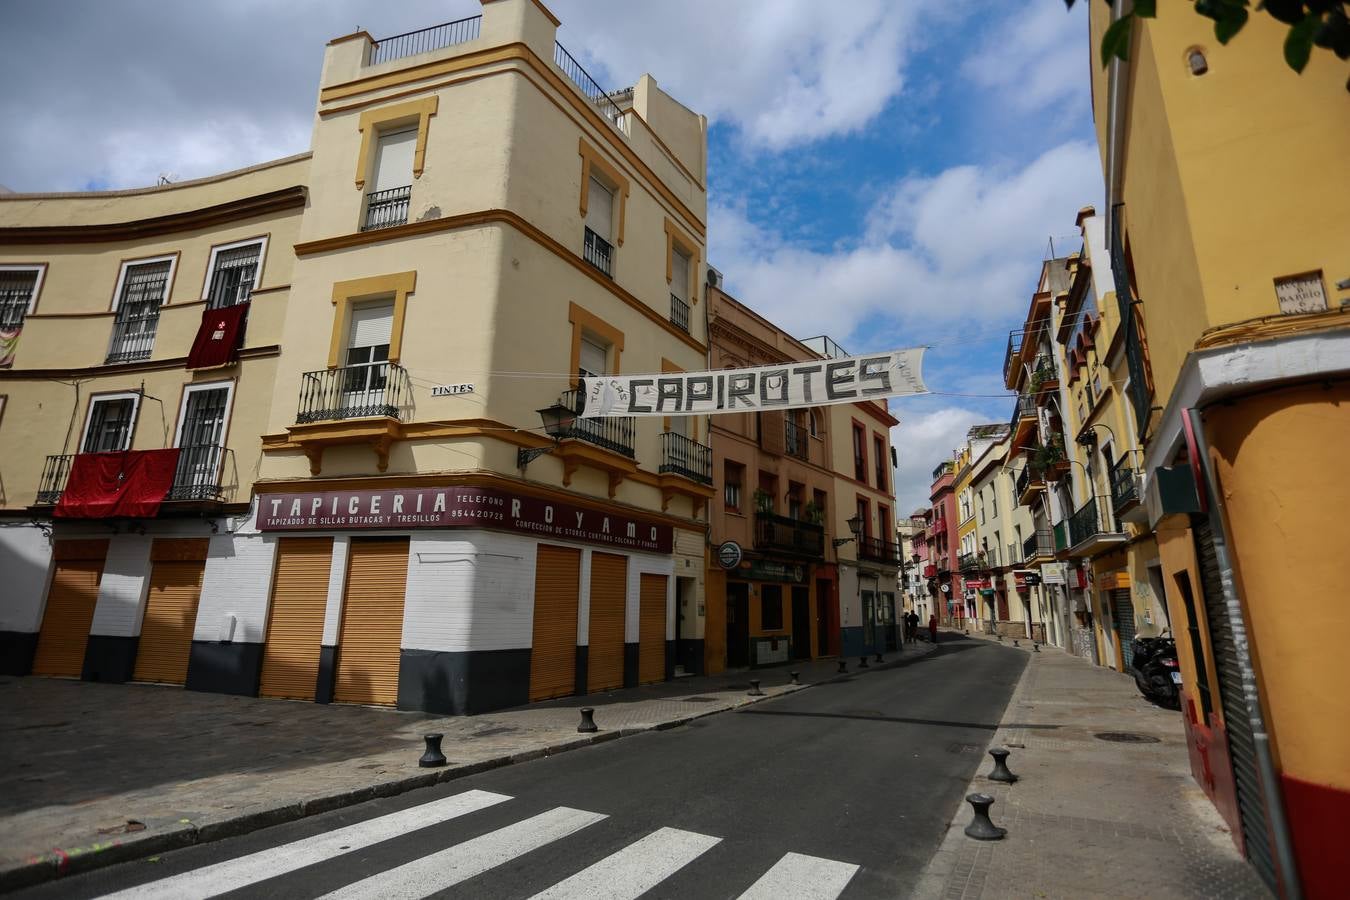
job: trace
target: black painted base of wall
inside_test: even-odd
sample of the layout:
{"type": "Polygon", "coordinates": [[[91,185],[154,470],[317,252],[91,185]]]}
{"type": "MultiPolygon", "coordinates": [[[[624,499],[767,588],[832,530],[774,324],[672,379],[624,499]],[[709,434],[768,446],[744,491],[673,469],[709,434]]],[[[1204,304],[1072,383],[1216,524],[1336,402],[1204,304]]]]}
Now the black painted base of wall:
{"type": "Polygon", "coordinates": [[[678,665],[683,666],[685,672],[700,675],[705,674],[704,639],[680,639],[675,642],[675,661],[678,665]]]}
{"type": "Polygon", "coordinates": [[[90,634],[87,640],[81,678],[86,681],[113,683],[123,683],[131,680],[133,676],[139,637],[111,636],[90,634]]]}
{"type": "Polygon", "coordinates": [[[668,639],[665,643],[665,648],[664,659],[665,663],[663,676],[666,681],[673,680],[676,662],[675,657],[675,641],[668,639]]]}
{"type": "Polygon", "coordinates": [[[9,631],[0,631],[0,675],[24,676],[31,673],[38,642],[38,633],[32,633],[9,631]]]}
{"type": "Polygon", "coordinates": [[[576,650],[575,681],[575,688],[574,693],[579,696],[587,693],[588,675],[588,645],[577,645],[576,650]]]}
{"type": "Polygon", "coordinates": [[[333,646],[321,646],[318,671],[316,679],[315,702],[325,704],[331,703],[333,699],[335,686],[335,673],[337,654],[337,648],[333,646]]]}
{"type": "Polygon", "coordinates": [[[529,703],[530,648],[489,651],[449,652],[401,649],[398,697],[398,708],[454,715],[475,714],[529,703]]]}
{"type": "Polygon", "coordinates": [[[638,686],[639,682],[639,643],[624,643],[624,659],[623,688],[630,688],[638,686]]]}
{"type": "Polygon", "coordinates": [[[258,696],[263,651],[263,644],[236,642],[194,641],[192,645],[185,687],[190,690],[248,696],[258,696]]]}

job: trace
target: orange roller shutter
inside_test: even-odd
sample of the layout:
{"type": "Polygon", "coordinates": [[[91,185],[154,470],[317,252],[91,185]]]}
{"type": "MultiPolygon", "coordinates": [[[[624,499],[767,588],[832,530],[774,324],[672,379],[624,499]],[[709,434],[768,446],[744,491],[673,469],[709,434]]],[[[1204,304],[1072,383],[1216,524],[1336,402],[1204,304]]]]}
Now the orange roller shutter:
{"type": "Polygon", "coordinates": [[[153,562],[148,585],[146,608],[142,624],[133,677],[134,681],[142,681],[181,684],[185,682],[204,570],[204,560],[153,562]]]}
{"type": "Polygon", "coordinates": [[[397,701],[401,641],[409,546],[408,538],[393,539],[355,539],[351,541],[337,657],[334,699],[341,702],[380,705],[395,705],[397,701]]]}
{"type": "Polygon", "coordinates": [[[589,639],[587,690],[592,692],[619,688],[623,685],[627,557],[596,552],[592,554],[590,590],[589,639]]]}
{"type": "Polygon", "coordinates": [[[667,575],[641,574],[640,579],[639,652],[639,682],[650,683],[664,680],[665,672],[666,605],[667,575]]]}
{"type": "Polygon", "coordinates": [[[315,695],[332,553],[332,538],[281,538],[278,547],[260,685],[260,696],[312,700],[315,695]]]}
{"type": "Polygon", "coordinates": [[[573,549],[540,544],[537,550],[529,699],[533,701],[568,695],[575,692],[576,651],[581,551],[573,549]]]}
{"type": "Polygon", "coordinates": [[[108,545],[106,541],[58,541],[54,549],[56,564],[45,608],[33,665],[33,675],[43,675],[79,677],[82,672],[84,657],[108,545]]]}

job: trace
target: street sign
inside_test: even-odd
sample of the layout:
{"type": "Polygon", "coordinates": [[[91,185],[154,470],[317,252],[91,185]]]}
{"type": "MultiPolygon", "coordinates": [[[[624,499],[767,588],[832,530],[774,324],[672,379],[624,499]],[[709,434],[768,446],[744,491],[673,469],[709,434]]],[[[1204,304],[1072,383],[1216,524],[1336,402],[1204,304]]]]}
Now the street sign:
{"type": "Polygon", "coordinates": [[[743,554],[740,545],[733,541],[726,541],[718,547],[717,556],[719,564],[725,569],[735,569],[741,564],[743,554]]]}
{"type": "Polygon", "coordinates": [[[474,393],[475,389],[474,383],[457,383],[459,384],[436,385],[432,387],[432,397],[449,396],[474,393]]]}

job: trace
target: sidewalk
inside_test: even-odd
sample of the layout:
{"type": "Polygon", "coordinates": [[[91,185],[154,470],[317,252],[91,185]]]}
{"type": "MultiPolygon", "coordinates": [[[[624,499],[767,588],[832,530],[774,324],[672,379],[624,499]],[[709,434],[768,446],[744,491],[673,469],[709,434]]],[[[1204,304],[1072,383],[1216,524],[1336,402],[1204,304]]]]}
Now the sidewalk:
{"type": "Polygon", "coordinates": [[[980,842],[963,835],[972,809],[962,800],[943,843],[914,891],[917,898],[1094,897],[1127,898],[1200,897],[1269,898],[1269,894],[1236,849],[1225,824],[1191,777],[1180,714],[1153,706],[1140,696],[1131,678],[1049,647],[1029,656],[1031,660],[990,744],[1012,750],[1007,766],[1021,779],[1011,787],[986,780],[993,763],[987,757],[965,794],[977,791],[996,797],[990,818],[1009,832],[1002,841],[980,842]],[[1102,741],[1098,733],[1123,732],[1154,738],[1158,742],[1122,743],[1102,741]]]}
{"type": "MultiPolygon", "coordinates": [[[[566,698],[472,717],[442,717],[377,708],[244,698],[150,685],[113,685],[39,678],[0,678],[0,887],[1,891],[79,871],[234,835],[348,805],[638,733],[676,727],[691,720],[860,673],[857,658],[849,658],[849,676],[838,675],[836,659],[690,678],[608,693],[566,698]],[[417,764],[426,732],[443,732],[446,767],[422,770],[417,764]],[[580,707],[594,706],[598,734],[577,734],[580,707]],[[764,697],[747,696],[750,678],[761,680],[764,697]],[[801,686],[789,685],[789,671],[800,671],[801,686]]],[[[870,672],[910,663],[934,653],[935,647],[921,642],[868,667],[870,672]]]]}

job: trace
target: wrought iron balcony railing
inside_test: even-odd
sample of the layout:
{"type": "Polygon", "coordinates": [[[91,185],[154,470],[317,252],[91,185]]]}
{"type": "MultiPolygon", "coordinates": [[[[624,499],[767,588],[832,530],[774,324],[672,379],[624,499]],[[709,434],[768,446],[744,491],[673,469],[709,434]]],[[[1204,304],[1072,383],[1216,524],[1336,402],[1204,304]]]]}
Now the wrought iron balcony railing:
{"type": "Polygon", "coordinates": [[[1036,405],[1034,396],[1028,394],[1018,395],[1012,419],[1014,427],[1018,420],[1024,418],[1036,418],[1036,405]]]}
{"type": "Polygon", "coordinates": [[[1069,518],[1069,545],[1075,546],[1098,535],[1118,533],[1112,512],[1107,503],[1107,498],[1093,496],[1069,518]]]}
{"type": "Polygon", "coordinates": [[[804,427],[789,420],[785,424],[785,450],[790,455],[805,460],[809,458],[809,431],[804,427]]]}
{"type": "Polygon", "coordinates": [[[613,274],[612,264],[613,260],[613,248],[611,244],[588,227],[586,227],[584,235],[583,257],[586,261],[606,275],[612,278],[613,274]]]}
{"type": "Polygon", "coordinates": [[[712,451],[710,447],[697,442],[684,435],[673,432],[664,432],[662,436],[662,461],[659,469],[660,473],[674,473],[706,485],[712,485],[712,451]]]}
{"type": "MultiPolygon", "coordinates": [[[[224,501],[227,494],[237,482],[233,450],[215,445],[181,446],[173,482],[165,499],[172,501],[224,501]]],[[[53,505],[58,503],[67,485],[71,469],[77,454],[47,455],[36,498],[36,505],[53,505]]]]}
{"type": "Polygon", "coordinates": [[[988,568],[981,554],[975,553],[965,553],[958,556],[958,566],[960,571],[964,573],[982,571],[988,568]]]}
{"type": "Polygon", "coordinates": [[[367,194],[365,219],[361,231],[370,231],[406,224],[408,217],[411,189],[410,185],[367,194]]]}
{"type": "Polygon", "coordinates": [[[481,15],[462,19],[378,40],[371,52],[368,65],[372,66],[404,57],[435,50],[476,39],[480,35],[481,15]]]}
{"type": "Polygon", "coordinates": [[[555,42],[554,61],[568,78],[575,84],[601,115],[609,121],[621,132],[627,134],[627,118],[611,95],[602,88],[561,44],[555,42]]]}
{"type": "Polygon", "coordinates": [[[75,455],[71,454],[47,455],[36,498],[37,505],[47,505],[57,503],[66,486],[75,455]]]}
{"type": "Polygon", "coordinates": [[[687,333],[690,331],[690,305],[673,293],[670,296],[670,321],[676,327],[687,333]]]}
{"type": "Polygon", "coordinates": [[[1049,529],[1039,529],[1023,542],[1023,560],[1028,562],[1037,557],[1054,557],[1053,535],[1049,529]]]}
{"type": "Polygon", "coordinates": [[[1140,501],[1140,472],[1128,464],[1128,457],[1121,456],[1112,466],[1110,474],[1113,510],[1118,514],[1137,505],[1140,501]]]}
{"type": "Polygon", "coordinates": [[[379,362],[309,372],[302,375],[297,420],[301,424],[330,420],[381,417],[402,419],[405,410],[410,409],[412,397],[411,383],[405,369],[395,363],[379,362]]]}
{"type": "Polygon", "coordinates": [[[755,548],[817,558],[824,557],[824,528],[820,525],[767,512],[756,512],[755,548]]]}
{"type": "MultiPolygon", "coordinates": [[[[583,418],[577,417],[572,420],[572,424],[558,436],[562,439],[575,439],[584,441],[631,458],[635,458],[634,442],[635,420],[631,417],[611,417],[583,418]]],[[[563,393],[559,404],[574,412],[578,409],[577,391],[571,390],[563,393]]]]}
{"type": "Polygon", "coordinates": [[[883,539],[863,536],[857,539],[858,547],[858,554],[861,559],[890,564],[899,565],[900,557],[900,548],[898,544],[883,539]]]}
{"type": "Polygon", "coordinates": [[[114,322],[111,342],[106,360],[107,364],[145,360],[150,358],[156,337],[160,306],[156,304],[143,306],[133,313],[124,317],[120,315],[114,322]]]}

